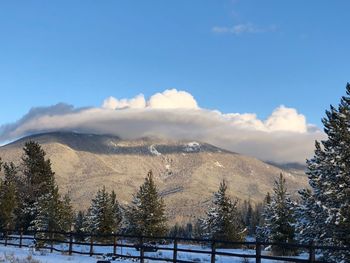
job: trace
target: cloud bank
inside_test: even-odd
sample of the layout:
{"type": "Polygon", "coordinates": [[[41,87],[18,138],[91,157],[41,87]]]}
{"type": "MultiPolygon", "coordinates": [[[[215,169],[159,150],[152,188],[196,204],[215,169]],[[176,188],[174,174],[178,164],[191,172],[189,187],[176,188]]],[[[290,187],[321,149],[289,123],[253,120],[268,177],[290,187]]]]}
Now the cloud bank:
{"type": "Polygon", "coordinates": [[[224,114],[219,111],[200,108],[192,95],[187,92],[173,89],[158,93],[147,99],[142,94],[130,99],[121,99],[110,97],[104,100],[101,107],[89,108],[78,108],[62,103],[47,107],[32,108],[28,113],[15,123],[7,124],[0,127],[0,141],[13,140],[31,134],[54,131],[71,131],[100,134],[114,134],[126,139],[131,139],[149,136],[161,137],[173,139],[184,139],[204,141],[226,149],[256,157],[263,160],[278,162],[295,162],[304,163],[305,159],[313,155],[314,140],[323,138],[324,134],[314,126],[307,123],[305,116],[299,113],[294,109],[282,105],[276,108],[266,120],[259,119],[256,114],[248,113],[234,113],[224,114]]]}

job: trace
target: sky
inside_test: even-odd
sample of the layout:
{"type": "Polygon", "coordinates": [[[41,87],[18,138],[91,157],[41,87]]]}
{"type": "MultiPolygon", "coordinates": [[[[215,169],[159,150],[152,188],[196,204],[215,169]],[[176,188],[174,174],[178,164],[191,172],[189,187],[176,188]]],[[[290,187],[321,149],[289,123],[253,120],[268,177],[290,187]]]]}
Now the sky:
{"type": "MultiPolygon", "coordinates": [[[[78,129],[104,133],[110,121],[119,127],[122,114],[124,119],[133,118],[133,123],[122,131],[115,128],[115,133],[128,135],[136,124],[140,126],[134,137],[145,127],[140,125],[133,111],[143,111],[138,114],[147,120],[147,134],[160,133],[175,137],[189,135],[186,124],[193,123],[194,111],[207,120],[197,124],[196,129],[207,129],[224,121],[222,133],[232,142],[232,136],[242,137],[242,132],[236,134],[237,130],[249,130],[255,134],[236,141],[229,148],[264,159],[301,161],[311,154],[314,140],[320,138],[321,120],[330,104],[337,104],[340,96],[344,94],[350,68],[348,46],[350,38],[348,14],[350,1],[255,0],[127,1],[37,1],[0,1],[0,82],[1,100],[0,123],[0,140],[4,142],[32,133],[55,129],[56,119],[43,122],[42,118],[62,116],[67,120],[73,114],[86,114],[87,110],[104,111],[92,121],[108,123],[99,129],[91,124],[76,124],[80,117],[69,123],[60,123],[62,129],[78,129]],[[284,137],[283,147],[292,147],[286,143],[295,137],[302,137],[298,143],[307,144],[307,148],[280,158],[276,152],[267,154],[263,151],[280,136],[284,137]],[[163,108],[161,121],[161,131],[149,128],[149,124],[154,122],[155,115],[163,108]],[[261,143],[260,137],[264,138],[261,153],[257,154],[253,146],[261,143]],[[167,108],[180,108],[178,116],[167,108]],[[179,132],[165,130],[170,124],[179,132]],[[178,120],[185,115],[193,116],[186,120],[178,120]],[[249,147],[241,141],[250,141],[249,147]],[[148,117],[150,110],[156,114],[148,117]],[[110,111],[117,111],[111,118],[110,111]]],[[[214,138],[214,131],[201,135],[191,134],[190,139],[197,137],[221,145],[227,145],[227,141],[214,138]]]]}

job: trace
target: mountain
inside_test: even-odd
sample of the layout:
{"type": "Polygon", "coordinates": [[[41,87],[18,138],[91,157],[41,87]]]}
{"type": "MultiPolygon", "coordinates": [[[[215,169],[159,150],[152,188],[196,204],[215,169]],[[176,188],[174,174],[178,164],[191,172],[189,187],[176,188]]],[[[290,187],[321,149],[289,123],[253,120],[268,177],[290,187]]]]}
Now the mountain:
{"type": "Polygon", "coordinates": [[[282,171],[286,177],[288,187],[292,193],[307,185],[307,178],[301,169],[282,169],[274,165],[263,162],[254,158],[225,150],[206,143],[191,141],[175,141],[156,138],[142,138],[135,140],[124,140],[116,136],[72,133],[73,132],[53,132],[26,137],[4,146],[0,147],[0,156],[5,161],[13,161],[19,164],[24,143],[30,139],[39,142],[51,160],[53,169],[56,173],[56,179],[62,193],[69,192],[75,209],[84,209],[88,207],[91,199],[95,194],[98,188],[105,185],[108,190],[115,190],[118,198],[122,204],[127,204],[142,183],[148,171],[152,169],[156,182],[167,205],[169,219],[173,222],[184,222],[195,218],[202,214],[209,203],[213,193],[217,191],[220,181],[225,179],[229,188],[229,194],[242,200],[249,199],[255,202],[262,201],[267,192],[271,192],[274,181],[282,171]]]}

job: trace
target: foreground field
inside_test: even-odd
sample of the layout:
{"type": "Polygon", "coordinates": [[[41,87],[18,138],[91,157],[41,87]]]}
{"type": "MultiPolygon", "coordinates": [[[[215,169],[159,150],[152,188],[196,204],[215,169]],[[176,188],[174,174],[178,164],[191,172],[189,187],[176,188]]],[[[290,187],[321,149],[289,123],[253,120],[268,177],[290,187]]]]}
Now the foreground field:
{"type": "MultiPolygon", "coordinates": [[[[101,256],[95,256],[91,257],[86,255],[76,255],[69,256],[69,255],[56,252],[50,253],[48,250],[36,251],[30,248],[20,248],[0,246],[0,262],[13,263],[52,263],[61,262],[63,263],[68,262],[95,263],[100,259],[104,258],[101,256]]],[[[195,262],[210,262],[210,254],[183,253],[179,253],[178,260],[183,260],[195,262]]],[[[253,263],[256,259],[252,259],[218,256],[216,258],[216,262],[221,263],[229,263],[227,262],[236,263],[249,262],[253,263]]],[[[159,257],[172,259],[172,254],[170,251],[159,251],[155,252],[151,252],[145,253],[145,256],[159,257]]],[[[255,250],[243,249],[222,249],[222,251],[249,255],[255,255],[255,250]]],[[[126,255],[138,255],[139,253],[136,249],[130,248],[119,248],[117,252],[126,255]]],[[[188,249],[203,249],[202,247],[190,245],[184,245],[180,247],[188,249]]],[[[135,260],[122,258],[117,258],[115,262],[135,262],[135,260]]],[[[81,247],[77,246],[76,249],[87,253],[88,248],[83,246],[81,247]]],[[[110,253],[109,249],[101,247],[98,252],[106,253],[110,253]]],[[[263,258],[262,263],[276,263],[282,261],[264,260],[263,258]]],[[[308,255],[303,255],[297,258],[304,258],[308,255]]],[[[145,260],[145,262],[152,262],[149,260],[145,260]]],[[[153,261],[157,263],[162,261],[153,261]]]]}

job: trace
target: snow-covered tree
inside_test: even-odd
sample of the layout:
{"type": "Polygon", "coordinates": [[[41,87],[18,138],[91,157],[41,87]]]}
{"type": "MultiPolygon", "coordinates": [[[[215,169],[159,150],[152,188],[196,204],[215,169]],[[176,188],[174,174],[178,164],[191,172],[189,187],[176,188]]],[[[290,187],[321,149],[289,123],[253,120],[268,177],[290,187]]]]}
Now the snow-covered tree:
{"type": "Polygon", "coordinates": [[[167,219],[165,215],[165,205],[163,200],[160,196],[157,189],[156,185],[153,179],[152,171],[149,171],[146,178],[145,177],[145,182],[141,185],[139,190],[134,197],[131,204],[127,209],[126,214],[126,231],[131,234],[139,235],[152,236],[161,236],[167,234],[167,219]]]}
{"type": "Polygon", "coordinates": [[[33,212],[36,216],[31,223],[31,228],[35,230],[56,231],[70,231],[71,226],[73,222],[73,213],[69,198],[65,197],[62,201],[58,192],[58,187],[53,192],[41,195],[38,199],[34,204],[33,212]]]}
{"type": "Polygon", "coordinates": [[[212,201],[212,205],[207,213],[207,217],[204,219],[203,224],[204,229],[208,237],[219,240],[230,241],[242,241],[245,235],[245,231],[244,227],[242,223],[241,216],[238,210],[237,206],[238,200],[233,200],[226,194],[227,186],[225,181],[221,181],[218,192],[214,193],[214,196],[212,201]]]}
{"type": "MultiPolygon", "coordinates": [[[[346,95],[342,97],[340,103],[337,108],[332,106],[326,113],[326,117],[322,119],[324,126],[324,131],[328,138],[320,142],[315,142],[315,153],[313,158],[307,161],[309,181],[311,187],[311,191],[306,190],[300,191],[303,202],[299,208],[298,213],[300,217],[298,227],[301,233],[299,238],[303,242],[308,242],[312,241],[326,245],[345,246],[350,244],[350,84],[348,83],[346,87],[346,95]]],[[[332,262],[350,262],[350,251],[343,250],[338,252],[326,251],[324,254],[327,260],[332,262]]]]}
{"type": "Polygon", "coordinates": [[[106,190],[104,186],[102,189],[99,189],[96,195],[92,200],[91,205],[85,217],[83,230],[86,232],[91,232],[95,234],[111,234],[119,231],[120,224],[121,220],[121,210],[118,202],[117,202],[115,193],[113,191],[110,195],[106,190]]]}
{"type": "MultiPolygon", "coordinates": [[[[264,222],[263,226],[258,229],[258,238],[260,238],[264,241],[278,243],[293,243],[295,238],[295,227],[294,204],[290,198],[287,191],[285,179],[281,173],[279,179],[274,181],[274,192],[270,202],[266,203],[263,214],[264,222]]],[[[273,246],[272,249],[275,254],[290,254],[293,250],[277,246],[273,246]]]]}

